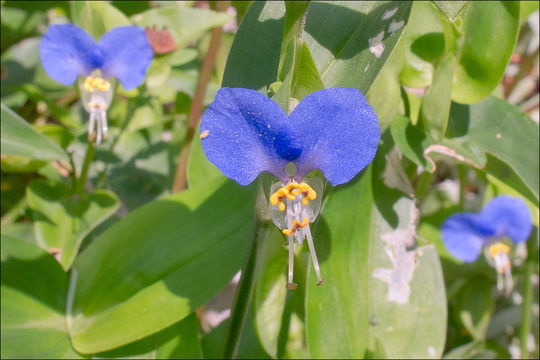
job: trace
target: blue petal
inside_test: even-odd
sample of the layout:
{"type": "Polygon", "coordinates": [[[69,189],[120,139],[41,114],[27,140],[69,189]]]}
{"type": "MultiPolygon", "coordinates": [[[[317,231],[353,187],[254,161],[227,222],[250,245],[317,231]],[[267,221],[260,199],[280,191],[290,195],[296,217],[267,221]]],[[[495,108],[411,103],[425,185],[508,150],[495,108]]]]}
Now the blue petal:
{"type": "Polygon", "coordinates": [[[481,213],[486,223],[490,223],[494,228],[494,236],[499,238],[506,236],[515,243],[526,241],[529,237],[533,226],[530,212],[526,204],[522,199],[505,195],[501,195],[492,199],[486,204],[481,213]]]}
{"type": "Polygon", "coordinates": [[[298,171],[295,177],[301,178],[314,169],[320,169],[328,180],[335,186],[349,181],[372,161],[375,155],[380,137],[380,131],[377,116],[360,91],[352,88],[332,88],[318,91],[306,96],[297,106],[290,115],[290,121],[295,130],[302,150],[302,156],[295,162],[298,171]]]}
{"type": "Polygon", "coordinates": [[[133,89],[142,83],[146,75],[146,72],[152,61],[153,56],[153,52],[144,30],[140,27],[136,26],[124,26],[114,28],[102,36],[98,43],[98,45],[103,55],[103,64],[101,68],[104,78],[113,77],[118,79],[126,90],[133,89]]]}
{"type": "Polygon", "coordinates": [[[466,262],[472,262],[477,259],[483,246],[489,242],[489,238],[494,234],[494,229],[487,227],[479,214],[469,213],[459,213],[451,216],[444,222],[441,228],[441,236],[444,243],[449,252],[455,257],[466,262]]]}
{"type": "Polygon", "coordinates": [[[202,147],[208,159],[225,175],[243,185],[249,184],[263,171],[269,172],[282,181],[286,181],[288,177],[283,169],[287,163],[299,157],[301,152],[288,121],[287,116],[279,106],[272,100],[254,90],[239,88],[222,88],[218,92],[213,103],[208,107],[202,117],[200,130],[202,147]]]}
{"type": "Polygon", "coordinates": [[[49,76],[61,83],[65,85],[72,85],[76,80],[78,76],[84,76],[88,75],[95,69],[100,67],[102,63],[102,59],[101,54],[93,38],[87,33],[76,25],[68,24],[62,24],[60,25],[51,25],[44,35],[40,44],[40,56],[43,67],[49,76]]]}

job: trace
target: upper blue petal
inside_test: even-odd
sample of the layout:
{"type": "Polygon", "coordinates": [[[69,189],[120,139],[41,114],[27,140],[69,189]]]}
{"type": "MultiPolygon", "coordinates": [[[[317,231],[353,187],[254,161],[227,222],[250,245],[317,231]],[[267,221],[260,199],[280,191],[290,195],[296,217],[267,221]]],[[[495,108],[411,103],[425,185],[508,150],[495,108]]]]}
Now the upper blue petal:
{"type": "Polygon", "coordinates": [[[61,83],[65,85],[72,85],[76,80],[78,76],[85,76],[90,74],[94,69],[99,68],[102,64],[102,56],[93,38],[78,26],[71,24],[61,24],[59,25],[51,25],[43,37],[40,44],[40,56],[43,67],[49,76],[61,83]]]}
{"type": "Polygon", "coordinates": [[[103,55],[103,62],[101,69],[105,78],[110,77],[114,77],[118,79],[126,90],[133,89],[142,83],[146,75],[146,72],[152,61],[153,56],[153,52],[144,30],[140,27],[136,26],[124,26],[117,27],[104,34],[98,42],[99,49],[103,55]]]}
{"type": "Polygon", "coordinates": [[[449,252],[454,256],[459,259],[466,262],[472,262],[477,259],[483,246],[489,242],[489,238],[494,235],[494,229],[483,221],[480,214],[468,213],[458,213],[449,217],[443,224],[441,228],[441,236],[444,243],[449,252]]]}
{"type": "Polygon", "coordinates": [[[307,95],[297,106],[290,115],[290,122],[296,133],[302,152],[301,156],[295,161],[298,171],[296,177],[301,178],[314,169],[320,169],[328,180],[334,185],[346,183],[371,162],[375,155],[380,137],[380,130],[377,117],[371,106],[366,101],[365,97],[359,90],[352,88],[341,88],[337,87],[318,91],[307,95]]]}
{"type": "Polygon", "coordinates": [[[481,213],[484,222],[490,224],[494,229],[494,236],[499,238],[506,236],[515,243],[526,241],[530,236],[533,226],[530,212],[526,204],[522,199],[505,195],[501,195],[492,199],[486,204],[481,213]]]}
{"type": "Polygon", "coordinates": [[[202,146],[206,156],[215,166],[227,176],[242,185],[248,185],[263,171],[271,173],[282,181],[286,181],[287,177],[284,168],[287,163],[299,157],[302,153],[284,111],[272,100],[254,90],[239,88],[222,88],[218,92],[213,103],[207,108],[202,117],[200,129],[202,146]]]}

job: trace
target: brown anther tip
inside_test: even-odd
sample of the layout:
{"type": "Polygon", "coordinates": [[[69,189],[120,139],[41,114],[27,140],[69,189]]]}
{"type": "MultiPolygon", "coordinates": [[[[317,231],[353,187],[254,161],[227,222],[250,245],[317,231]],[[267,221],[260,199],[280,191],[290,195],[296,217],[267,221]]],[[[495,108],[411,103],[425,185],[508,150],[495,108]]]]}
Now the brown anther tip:
{"type": "Polygon", "coordinates": [[[96,133],[94,132],[92,132],[88,134],[88,141],[90,142],[94,142],[94,141],[96,138],[96,133]]]}
{"type": "Polygon", "coordinates": [[[317,284],[318,286],[322,285],[325,281],[325,279],[324,278],[320,278],[322,279],[318,281],[317,284]]]}
{"type": "Polygon", "coordinates": [[[288,288],[286,289],[293,290],[297,289],[298,285],[295,283],[288,283],[286,287],[288,288]]]}
{"type": "Polygon", "coordinates": [[[104,141],[108,140],[108,135],[103,135],[103,139],[104,141]]]}

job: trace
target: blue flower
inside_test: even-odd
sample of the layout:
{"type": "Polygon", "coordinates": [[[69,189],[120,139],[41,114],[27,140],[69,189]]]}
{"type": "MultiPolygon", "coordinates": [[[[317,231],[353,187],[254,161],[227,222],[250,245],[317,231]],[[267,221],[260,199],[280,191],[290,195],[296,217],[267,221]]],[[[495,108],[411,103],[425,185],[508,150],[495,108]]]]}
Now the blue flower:
{"type": "Polygon", "coordinates": [[[101,142],[101,137],[107,138],[107,124],[106,113],[112,98],[112,87],[110,83],[110,78],[116,78],[127,91],[141,84],[152,61],[153,53],[144,30],[137,26],[127,26],[117,27],[104,34],[96,44],[92,37],[78,26],[72,24],[50,25],[40,44],[40,55],[43,67],[49,76],[65,85],[71,85],[79,78],[84,78],[79,83],[83,105],[90,115],[89,128],[89,138],[91,142],[95,136],[93,121],[97,121],[97,143],[101,142]]]}
{"type": "Polygon", "coordinates": [[[242,185],[250,184],[262,171],[272,174],[280,181],[272,187],[270,200],[274,222],[289,239],[289,288],[297,287],[292,281],[293,238],[300,242],[306,237],[320,285],[324,281],[321,277],[309,227],[318,214],[321,202],[322,182],[317,178],[303,179],[311,170],[320,169],[328,181],[334,185],[345,184],[372,161],[375,155],[380,137],[380,131],[377,116],[360,91],[352,88],[334,88],[317,91],[305,97],[288,116],[273,100],[254,90],[239,88],[223,88],[218,91],[214,101],[203,114],[201,122],[201,140],[203,149],[208,159],[225,175],[242,185]],[[296,173],[288,174],[285,168],[290,162],[296,166],[296,173]]]}
{"type": "Polygon", "coordinates": [[[501,241],[506,238],[516,244],[527,241],[532,229],[532,222],[529,210],[524,201],[518,198],[503,195],[491,199],[484,207],[480,213],[458,213],[451,216],[443,223],[441,230],[441,236],[446,247],[453,256],[465,262],[472,262],[476,260],[484,248],[487,261],[497,270],[498,276],[497,286],[501,292],[503,288],[503,274],[505,274],[508,292],[512,289],[511,266],[508,255],[509,247],[501,241]]]}

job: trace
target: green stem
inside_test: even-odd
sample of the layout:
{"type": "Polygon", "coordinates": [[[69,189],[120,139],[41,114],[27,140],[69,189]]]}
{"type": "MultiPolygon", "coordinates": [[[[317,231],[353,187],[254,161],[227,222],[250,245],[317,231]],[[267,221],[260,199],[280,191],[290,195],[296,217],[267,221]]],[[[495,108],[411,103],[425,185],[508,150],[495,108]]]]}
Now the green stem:
{"type": "Polygon", "coordinates": [[[88,171],[90,163],[91,163],[94,158],[95,152],[95,145],[89,142],[88,146],[79,178],[77,182],[75,194],[82,195],[84,192],[85,185],[88,171]]]}
{"type": "MultiPolygon", "coordinates": [[[[258,250],[270,226],[272,226],[270,221],[265,221],[263,217],[256,213],[255,227],[248,253],[242,268],[241,277],[237,289],[231,312],[231,317],[229,326],[225,340],[225,344],[223,354],[223,359],[231,359],[236,357],[241,338],[243,328],[247,315],[252,295],[256,273],[257,256],[258,250]]],[[[264,201],[267,206],[261,185],[256,207],[261,206],[264,201]]]]}
{"type": "Polygon", "coordinates": [[[529,358],[529,354],[527,348],[527,342],[528,336],[531,330],[531,314],[533,295],[533,288],[531,282],[531,276],[533,273],[535,264],[533,256],[536,250],[535,245],[537,235],[537,231],[535,230],[527,243],[527,259],[525,265],[525,273],[523,294],[522,313],[520,336],[521,358],[529,358]]]}

